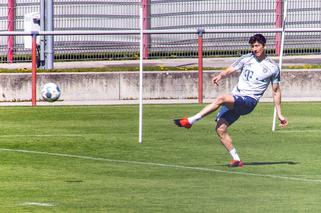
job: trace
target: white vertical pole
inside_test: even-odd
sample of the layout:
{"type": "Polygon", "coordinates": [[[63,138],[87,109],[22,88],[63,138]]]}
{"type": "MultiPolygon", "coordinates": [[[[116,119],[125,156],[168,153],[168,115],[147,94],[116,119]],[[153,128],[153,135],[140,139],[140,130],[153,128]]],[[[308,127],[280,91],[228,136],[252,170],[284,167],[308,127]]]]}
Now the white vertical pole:
{"type": "MultiPolygon", "coordinates": [[[[53,69],[54,67],[54,36],[52,35],[48,35],[46,36],[45,37],[45,69],[53,69]]],[[[45,1],[45,30],[48,31],[54,31],[54,0],[49,0],[45,1]]]]}
{"type": "Polygon", "coordinates": [[[273,120],[272,127],[272,131],[275,131],[276,125],[276,109],[274,106],[273,120]]]}
{"type": "MultiPolygon", "coordinates": [[[[287,0],[284,0],[284,10],[283,15],[284,13],[282,27],[281,45],[280,51],[279,64],[280,71],[282,70],[283,56],[284,45],[285,35],[285,27],[287,16],[287,0]]],[[[272,127],[272,131],[275,131],[276,125],[276,109],[274,106],[274,111],[272,127]]]]}
{"type": "Polygon", "coordinates": [[[142,131],[143,113],[143,12],[142,3],[140,6],[140,13],[139,11],[140,17],[140,62],[139,83],[139,142],[141,145],[142,141],[142,131]]]}

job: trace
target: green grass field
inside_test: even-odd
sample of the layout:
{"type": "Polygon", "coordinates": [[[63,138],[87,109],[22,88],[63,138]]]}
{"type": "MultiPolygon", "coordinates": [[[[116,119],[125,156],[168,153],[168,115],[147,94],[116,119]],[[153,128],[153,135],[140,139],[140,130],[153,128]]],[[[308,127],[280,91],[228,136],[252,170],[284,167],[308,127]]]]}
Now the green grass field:
{"type": "Polygon", "coordinates": [[[246,165],[242,168],[226,168],[230,157],[218,140],[215,134],[213,116],[209,116],[196,124],[189,130],[176,127],[172,122],[173,118],[192,115],[203,107],[199,105],[144,105],[143,144],[138,144],[138,106],[90,106],[46,107],[0,107],[0,161],[0,212],[133,212],[141,213],[162,212],[171,213],[192,212],[290,212],[321,212],[321,103],[313,103],[283,103],[283,114],[289,118],[289,126],[271,133],[273,106],[269,103],[260,103],[253,113],[243,117],[229,129],[240,156],[246,165]]]}

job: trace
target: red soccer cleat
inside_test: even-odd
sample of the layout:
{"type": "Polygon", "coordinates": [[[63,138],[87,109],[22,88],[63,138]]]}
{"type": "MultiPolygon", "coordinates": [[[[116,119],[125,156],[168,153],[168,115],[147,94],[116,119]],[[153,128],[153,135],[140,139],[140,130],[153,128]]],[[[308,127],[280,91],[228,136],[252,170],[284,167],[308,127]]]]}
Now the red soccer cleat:
{"type": "Polygon", "coordinates": [[[192,127],[192,124],[190,124],[187,118],[184,118],[180,119],[174,119],[174,122],[177,126],[186,128],[188,129],[192,127]]]}
{"type": "Polygon", "coordinates": [[[243,165],[244,165],[242,161],[234,160],[233,160],[229,162],[228,167],[243,167],[243,165]]]}

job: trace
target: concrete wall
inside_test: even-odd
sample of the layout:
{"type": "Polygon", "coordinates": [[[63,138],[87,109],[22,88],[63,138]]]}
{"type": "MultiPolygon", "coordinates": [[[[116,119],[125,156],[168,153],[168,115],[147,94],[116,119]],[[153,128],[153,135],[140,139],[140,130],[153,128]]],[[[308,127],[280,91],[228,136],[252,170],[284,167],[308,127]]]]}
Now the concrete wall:
{"type": "MultiPolygon", "coordinates": [[[[40,94],[41,86],[49,82],[56,82],[62,90],[61,101],[94,101],[137,100],[139,96],[139,73],[135,72],[117,72],[113,73],[72,73],[37,74],[37,100],[41,99],[40,94]]],[[[144,99],[148,100],[169,99],[185,99],[189,100],[193,99],[197,99],[198,87],[197,89],[198,76],[197,72],[145,72],[144,77],[144,99]]],[[[282,71],[282,91],[284,99],[293,100],[321,100],[321,70],[305,70],[301,71],[282,71]]],[[[31,101],[31,74],[0,74],[0,101],[4,102],[23,101],[31,101]]],[[[219,87],[212,85],[210,79],[218,72],[204,72],[204,99],[214,99],[218,94],[229,93],[237,82],[237,77],[235,74],[233,77],[222,80],[219,87]]],[[[271,100],[271,89],[268,89],[262,100],[271,100]]]]}

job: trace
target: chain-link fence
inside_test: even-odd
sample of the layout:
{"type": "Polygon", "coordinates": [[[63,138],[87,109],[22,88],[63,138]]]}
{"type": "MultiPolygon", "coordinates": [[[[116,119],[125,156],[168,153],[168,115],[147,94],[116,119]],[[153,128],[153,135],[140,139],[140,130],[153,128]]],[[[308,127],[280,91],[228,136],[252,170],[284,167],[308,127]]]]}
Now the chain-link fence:
{"type": "MultiPolygon", "coordinates": [[[[253,28],[268,29],[282,26],[282,0],[265,0],[259,1],[249,0],[144,0],[146,10],[144,14],[145,29],[160,30],[209,29],[232,29],[253,28]]],[[[54,0],[54,30],[86,30],[90,31],[101,30],[139,30],[139,16],[140,0],[97,0],[93,1],[75,0],[54,0]]],[[[91,60],[136,59],[139,55],[139,35],[101,35],[97,36],[79,35],[75,36],[54,36],[55,60],[91,60]]],[[[148,58],[164,58],[197,57],[197,36],[193,34],[155,34],[149,36],[145,44],[148,48],[148,58]]],[[[248,32],[235,34],[204,34],[204,57],[231,56],[236,56],[248,50],[247,40],[249,36],[248,32]]],[[[299,28],[312,27],[321,28],[321,0],[288,0],[288,8],[287,27],[299,28]]],[[[312,32],[310,33],[286,33],[285,53],[289,55],[302,54],[321,54],[321,32],[312,32]]],[[[14,11],[14,31],[24,31],[24,15],[33,12],[40,12],[40,0],[15,0],[14,11]]],[[[14,62],[25,61],[30,61],[30,50],[24,48],[24,37],[15,37],[13,45],[14,62]]],[[[0,0],[0,31],[8,31],[8,19],[9,9],[7,0],[0,0]]],[[[8,45],[8,37],[1,36],[0,41],[0,55],[2,63],[7,61],[8,45]]],[[[277,38],[276,33],[267,33],[269,54],[276,54],[277,38]]]]}

